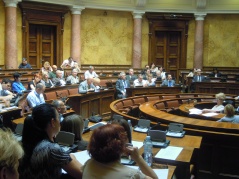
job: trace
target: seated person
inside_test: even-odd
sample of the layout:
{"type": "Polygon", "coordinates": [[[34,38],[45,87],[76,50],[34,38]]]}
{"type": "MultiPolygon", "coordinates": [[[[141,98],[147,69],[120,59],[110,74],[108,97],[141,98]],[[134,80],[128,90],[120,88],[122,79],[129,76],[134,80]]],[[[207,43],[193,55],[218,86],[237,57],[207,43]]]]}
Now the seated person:
{"type": "Polygon", "coordinates": [[[45,102],[43,94],[45,89],[45,87],[42,83],[38,83],[36,86],[36,89],[32,91],[28,94],[26,99],[27,99],[28,104],[30,107],[31,108],[32,108],[38,105],[46,103],[45,102]]]}
{"type": "Polygon", "coordinates": [[[173,75],[169,74],[167,75],[167,79],[162,82],[161,86],[175,87],[173,86],[175,86],[175,82],[172,78],[172,76],[173,75]]]}
{"type": "Polygon", "coordinates": [[[28,63],[26,58],[24,58],[23,57],[22,62],[19,66],[18,68],[21,69],[32,69],[31,65],[28,63]]]}
{"type": "Polygon", "coordinates": [[[95,87],[95,89],[100,89],[101,88],[100,85],[100,79],[98,78],[93,78],[93,84],[95,87]]]}
{"type": "Polygon", "coordinates": [[[213,68],[213,71],[210,75],[210,77],[221,77],[221,73],[219,72],[217,68],[213,68]]]}
{"type": "Polygon", "coordinates": [[[118,124],[122,126],[126,132],[127,134],[128,141],[126,142],[131,143],[132,143],[132,134],[131,129],[128,122],[124,119],[123,118],[119,118],[117,119],[113,119],[112,124],[118,124]]]}
{"type": "Polygon", "coordinates": [[[220,93],[216,94],[216,96],[217,104],[211,109],[203,109],[202,112],[205,113],[214,112],[219,113],[223,112],[224,109],[223,102],[224,101],[226,97],[224,93],[220,93]]]}
{"type": "Polygon", "coordinates": [[[85,71],[84,75],[85,79],[92,78],[98,78],[99,77],[94,70],[94,67],[93,66],[89,66],[89,70],[85,71]]]}
{"type": "Polygon", "coordinates": [[[147,87],[147,83],[146,80],[143,80],[143,76],[144,75],[140,74],[138,75],[138,79],[134,80],[133,86],[135,87],[140,86],[147,87]]]}
{"type": "Polygon", "coordinates": [[[49,72],[53,71],[51,66],[49,62],[47,61],[45,61],[43,67],[41,69],[42,74],[44,72],[51,73],[49,72]]]}
{"type": "Polygon", "coordinates": [[[151,63],[150,67],[150,71],[156,73],[158,71],[158,67],[153,63],[151,63]]]}
{"type": "Polygon", "coordinates": [[[130,74],[126,75],[126,80],[130,81],[134,81],[134,80],[138,78],[136,77],[138,76],[134,75],[134,70],[131,68],[130,68],[128,73],[130,74]]]}
{"type": "Polygon", "coordinates": [[[82,137],[82,135],[84,127],[84,121],[82,117],[80,115],[76,114],[71,114],[73,115],[69,115],[62,121],[61,126],[61,131],[71,132],[71,133],[75,134],[75,144],[79,145],[78,146],[78,150],[86,150],[88,143],[89,142],[84,141],[82,137]]]}
{"type": "Polygon", "coordinates": [[[14,95],[11,91],[11,80],[7,78],[5,78],[2,80],[2,84],[0,85],[2,85],[2,89],[0,91],[0,96],[8,96],[11,97],[9,96],[13,97],[17,95],[15,93],[14,95]]]}
{"type": "Polygon", "coordinates": [[[64,60],[61,66],[62,69],[67,68],[74,68],[75,64],[75,62],[72,57],[67,58],[69,59],[64,60]]]}
{"type": "Polygon", "coordinates": [[[52,81],[51,80],[50,78],[49,80],[49,74],[47,72],[43,72],[42,74],[42,78],[41,83],[43,83],[44,84],[46,88],[50,88],[54,87],[54,85],[52,81]]]}
{"type": "Polygon", "coordinates": [[[54,107],[50,104],[45,103],[37,106],[33,108],[32,115],[27,116],[24,122],[22,137],[22,144],[25,154],[22,161],[21,160],[19,170],[20,178],[29,179],[37,178],[41,179],[46,178],[59,178],[63,177],[62,170],[63,168],[71,177],[76,178],[82,178],[81,165],[72,154],[65,152],[58,144],[54,142],[54,139],[60,130],[60,124],[59,117],[58,113],[54,107]]]}
{"type": "Polygon", "coordinates": [[[59,114],[60,123],[61,122],[64,120],[63,114],[66,113],[66,107],[63,101],[61,100],[53,100],[52,104],[55,108],[59,114]]]}
{"type": "Polygon", "coordinates": [[[21,93],[24,92],[26,89],[21,82],[20,78],[20,74],[16,72],[16,73],[13,74],[14,82],[13,80],[12,87],[12,91],[15,93],[23,94],[21,93]]]}
{"type": "Polygon", "coordinates": [[[39,73],[37,73],[34,75],[34,79],[28,83],[28,87],[27,90],[35,90],[36,85],[41,82],[41,77],[39,73]]]}
{"type": "Polygon", "coordinates": [[[201,69],[197,69],[197,70],[192,80],[192,82],[201,82],[206,81],[206,80],[205,76],[202,76],[201,73],[201,69]]]}
{"type": "Polygon", "coordinates": [[[57,66],[55,65],[52,66],[52,71],[48,73],[47,71],[48,75],[49,73],[49,78],[51,79],[56,78],[56,76],[57,66]]]}
{"type": "Polygon", "coordinates": [[[89,143],[88,150],[91,157],[84,165],[82,169],[83,177],[88,179],[93,178],[101,179],[110,178],[152,178],[158,178],[154,171],[148,166],[140,154],[138,148],[130,146],[126,147],[127,139],[127,135],[123,127],[117,124],[109,124],[102,126],[95,129],[94,130],[89,143]],[[121,155],[125,153],[131,156],[131,157],[138,165],[140,170],[130,168],[121,164],[120,161],[121,155]]]}
{"type": "Polygon", "coordinates": [[[235,110],[233,106],[234,105],[228,104],[227,104],[224,109],[224,113],[227,115],[225,116],[216,122],[226,122],[239,123],[239,116],[237,115],[235,115],[235,110]]]}
{"type": "Polygon", "coordinates": [[[24,153],[24,152],[20,144],[15,138],[13,134],[10,129],[5,130],[1,129],[0,130],[0,154],[1,152],[0,159],[0,178],[3,179],[18,179],[19,175],[18,170],[19,160],[23,157],[24,153]]]}
{"type": "Polygon", "coordinates": [[[116,90],[117,98],[118,99],[126,98],[126,88],[130,87],[130,84],[128,80],[126,80],[126,74],[123,72],[121,72],[119,76],[119,78],[116,82],[116,87],[115,85],[116,90]]]}
{"type": "Polygon", "coordinates": [[[149,70],[151,69],[147,69],[145,72],[144,76],[143,74],[143,79],[146,80],[147,80],[149,75],[152,75],[151,71],[149,70]]]}
{"type": "Polygon", "coordinates": [[[156,71],[156,75],[155,80],[160,81],[162,81],[161,73],[158,69],[158,71],[156,71]]]}
{"type": "Polygon", "coordinates": [[[194,73],[192,69],[190,71],[189,69],[189,74],[185,76],[188,77],[193,77],[194,75],[194,73]]]}
{"type": "Polygon", "coordinates": [[[76,62],[75,61],[73,69],[76,69],[78,73],[81,72],[80,67],[80,65],[76,62]]]}
{"type": "Polygon", "coordinates": [[[53,78],[52,81],[55,87],[56,86],[65,86],[66,83],[64,78],[63,77],[63,71],[57,70],[56,73],[56,78],[53,78]]]}
{"type": "Polygon", "coordinates": [[[166,73],[165,69],[163,69],[162,65],[161,67],[160,65],[159,70],[161,74],[161,79],[164,80],[166,79],[166,73]]]}
{"type": "Polygon", "coordinates": [[[70,84],[75,84],[79,83],[79,77],[77,76],[78,72],[77,69],[73,69],[71,75],[69,75],[66,79],[66,81],[72,83],[70,84]]]}
{"type": "Polygon", "coordinates": [[[146,79],[147,86],[152,86],[150,87],[155,86],[155,79],[154,79],[152,74],[150,74],[149,76],[148,74],[147,81],[146,79]]]}
{"type": "Polygon", "coordinates": [[[95,90],[95,86],[93,84],[93,78],[89,78],[84,81],[80,83],[78,90],[79,93],[85,93],[89,91],[89,90],[92,91],[90,90],[95,90]]]}

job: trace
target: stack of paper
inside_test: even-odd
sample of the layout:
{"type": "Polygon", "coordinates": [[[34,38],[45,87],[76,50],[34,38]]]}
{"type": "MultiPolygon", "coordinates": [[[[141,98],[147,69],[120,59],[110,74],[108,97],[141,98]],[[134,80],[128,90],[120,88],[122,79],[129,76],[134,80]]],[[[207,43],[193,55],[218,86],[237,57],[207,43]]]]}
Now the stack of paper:
{"type": "Polygon", "coordinates": [[[193,109],[189,109],[189,113],[190,112],[189,114],[197,114],[198,115],[202,114],[202,110],[195,108],[191,108],[193,109]]]}
{"type": "Polygon", "coordinates": [[[168,146],[168,147],[164,149],[160,149],[160,150],[155,156],[155,158],[159,158],[172,160],[176,160],[176,159],[182,150],[184,148],[180,147],[168,146]]]}

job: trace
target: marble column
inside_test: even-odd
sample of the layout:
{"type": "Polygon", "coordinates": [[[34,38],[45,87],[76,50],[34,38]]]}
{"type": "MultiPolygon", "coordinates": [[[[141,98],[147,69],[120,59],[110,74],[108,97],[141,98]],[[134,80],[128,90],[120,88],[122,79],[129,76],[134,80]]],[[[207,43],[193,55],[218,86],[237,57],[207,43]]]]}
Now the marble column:
{"type": "Polygon", "coordinates": [[[18,59],[17,38],[17,5],[18,1],[16,0],[4,0],[5,6],[5,68],[7,69],[18,68],[18,59]]]}
{"type": "Polygon", "coordinates": [[[133,68],[141,68],[142,54],[142,14],[143,16],[144,12],[133,12],[134,22],[134,26],[133,43],[133,57],[132,64],[133,68]]]}
{"type": "Polygon", "coordinates": [[[72,7],[71,10],[72,16],[71,39],[71,56],[80,66],[81,62],[80,60],[81,50],[81,11],[85,8],[81,7],[72,7]]]}
{"type": "Polygon", "coordinates": [[[204,16],[205,18],[206,14],[195,14],[196,25],[195,28],[195,34],[194,51],[194,68],[201,69],[202,69],[203,65],[203,44],[204,28],[204,16]]]}

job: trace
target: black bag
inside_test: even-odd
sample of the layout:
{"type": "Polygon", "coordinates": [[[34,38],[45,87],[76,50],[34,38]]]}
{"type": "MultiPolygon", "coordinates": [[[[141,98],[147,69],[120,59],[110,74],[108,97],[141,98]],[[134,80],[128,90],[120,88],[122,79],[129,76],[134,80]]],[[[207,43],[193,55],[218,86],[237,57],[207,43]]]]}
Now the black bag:
{"type": "Polygon", "coordinates": [[[89,121],[95,123],[101,122],[102,121],[102,117],[97,115],[96,115],[89,117],[89,121]]]}

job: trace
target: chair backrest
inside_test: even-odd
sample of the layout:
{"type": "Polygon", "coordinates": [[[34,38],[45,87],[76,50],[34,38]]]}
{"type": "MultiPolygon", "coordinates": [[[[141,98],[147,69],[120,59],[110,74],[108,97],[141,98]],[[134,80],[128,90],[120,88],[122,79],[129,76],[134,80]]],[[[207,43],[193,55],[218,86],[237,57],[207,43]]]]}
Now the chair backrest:
{"type": "Polygon", "coordinates": [[[15,129],[15,133],[19,135],[22,135],[23,127],[23,123],[19,123],[19,125],[18,123],[15,129]]]}
{"type": "Polygon", "coordinates": [[[171,101],[167,101],[166,104],[167,102],[167,107],[170,108],[172,108],[179,107],[179,103],[178,100],[175,100],[171,101]]]}
{"type": "Polygon", "coordinates": [[[46,100],[53,100],[57,99],[57,96],[55,91],[51,92],[48,92],[44,93],[45,99],[46,100]]]}
{"type": "Polygon", "coordinates": [[[56,92],[57,97],[67,97],[69,94],[67,89],[63,90],[57,91],[56,92]]]}
{"type": "Polygon", "coordinates": [[[73,95],[78,94],[78,88],[71,88],[73,89],[68,89],[68,91],[69,95],[73,95]]]}
{"type": "Polygon", "coordinates": [[[73,145],[75,136],[75,134],[69,132],[61,131],[60,131],[56,137],[56,142],[62,145],[69,146],[73,145]]]}
{"type": "Polygon", "coordinates": [[[165,109],[165,105],[164,102],[158,102],[160,103],[156,103],[155,106],[157,109],[162,110],[160,109],[165,109]]]}

